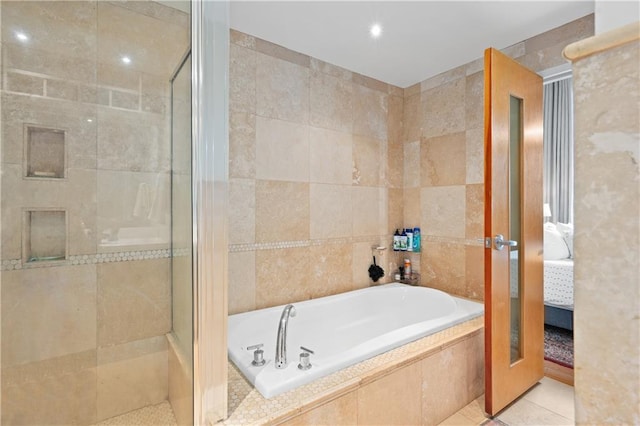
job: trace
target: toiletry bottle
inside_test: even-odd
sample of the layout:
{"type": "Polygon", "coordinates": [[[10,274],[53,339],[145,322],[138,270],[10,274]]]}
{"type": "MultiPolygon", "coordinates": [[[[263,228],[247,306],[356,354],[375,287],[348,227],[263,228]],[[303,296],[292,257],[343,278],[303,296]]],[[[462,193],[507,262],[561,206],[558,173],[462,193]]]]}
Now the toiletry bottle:
{"type": "Polygon", "coordinates": [[[408,281],[411,277],[411,263],[410,259],[404,259],[404,264],[405,276],[408,281]]]}
{"type": "Polygon", "coordinates": [[[393,237],[393,250],[395,251],[399,251],[400,249],[400,234],[398,229],[397,228],[393,237]]]}
{"type": "Polygon", "coordinates": [[[399,249],[402,251],[406,251],[407,249],[407,237],[404,227],[402,233],[400,236],[400,245],[399,249]]]}
{"type": "Polygon", "coordinates": [[[415,227],[413,231],[413,251],[416,252],[420,252],[421,248],[421,238],[420,229],[419,227],[415,227]]]}
{"type": "Polygon", "coordinates": [[[407,241],[407,251],[413,251],[413,236],[414,238],[413,232],[413,228],[408,228],[406,229],[407,241]]]}

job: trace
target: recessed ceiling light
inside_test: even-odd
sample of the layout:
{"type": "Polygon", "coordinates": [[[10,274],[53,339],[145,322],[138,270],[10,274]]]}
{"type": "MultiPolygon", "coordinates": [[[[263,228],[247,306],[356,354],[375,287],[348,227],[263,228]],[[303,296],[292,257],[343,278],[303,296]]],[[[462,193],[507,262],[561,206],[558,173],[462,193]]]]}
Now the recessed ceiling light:
{"type": "Polygon", "coordinates": [[[29,36],[23,32],[19,31],[16,31],[15,33],[15,37],[20,41],[25,42],[29,40],[29,36]]]}
{"type": "Polygon", "coordinates": [[[87,122],[91,123],[92,121],[93,123],[93,119],[89,118],[88,120],[87,118],[87,122]]]}
{"type": "Polygon", "coordinates": [[[374,38],[378,38],[381,36],[382,32],[382,28],[380,24],[376,23],[370,27],[370,35],[374,38]]]}
{"type": "Polygon", "coordinates": [[[121,61],[125,64],[130,64],[132,62],[130,57],[126,56],[123,56],[121,59],[121,61]]]}

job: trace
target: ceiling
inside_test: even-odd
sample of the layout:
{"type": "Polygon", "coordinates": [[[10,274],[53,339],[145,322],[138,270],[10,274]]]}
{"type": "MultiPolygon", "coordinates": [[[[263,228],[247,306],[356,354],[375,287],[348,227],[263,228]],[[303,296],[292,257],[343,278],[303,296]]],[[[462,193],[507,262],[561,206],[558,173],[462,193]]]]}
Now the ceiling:
{"type": "Polygon", "coordinates": [[[592,13],[594,9],[594,1],[409,1],[250,1],[232,0],[230,7],[230,26],[235,29],[376,79],[404,88],[445,71],[481,57],[486,47],[503,48],[592,13]],[[369,34],[369,28],[375,21],[383,27],[381,38],[373,39],[369,34]]]}

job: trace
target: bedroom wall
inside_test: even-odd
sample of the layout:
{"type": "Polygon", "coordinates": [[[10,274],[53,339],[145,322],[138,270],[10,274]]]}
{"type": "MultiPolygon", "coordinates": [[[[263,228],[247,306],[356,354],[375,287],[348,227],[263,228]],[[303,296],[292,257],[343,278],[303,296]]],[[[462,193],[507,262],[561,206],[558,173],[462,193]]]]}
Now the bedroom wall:
{"type": "MultiPolygon", "coordinates": [[[[412,263],[421,273],[421,285],[433,287],[455,294],[480,300],[484,298],[483,239],[484,209],[483,93],[484,87],[483,58],[473,61],[404,89],[403,141],[404,157],[404,223],[420,223],[423,236],[423,250],[421,254],[411,254],[412,263]]],[[[594,35],[594,15],[589,15],[501,50],[524,65],[537,72],[566,63],[561,52],[567,44],[594,35]]]]}

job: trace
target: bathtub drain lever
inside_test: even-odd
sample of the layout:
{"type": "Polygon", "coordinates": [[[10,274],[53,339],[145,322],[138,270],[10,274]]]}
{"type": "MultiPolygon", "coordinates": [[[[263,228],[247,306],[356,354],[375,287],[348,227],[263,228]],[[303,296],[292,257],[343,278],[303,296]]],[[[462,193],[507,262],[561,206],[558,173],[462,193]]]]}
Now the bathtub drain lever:
{"type": "Polygon", "coordinates": [[[263,344],[258,344],[251,346],[247,347],[247,350],[255,350],[254,353],[254,358],[252,362],[253,367],[254,366],[263,366],[265,363],[263,356],[264,351],[259,348],[263,347],[263,344]]]}
{"type": "Polygon", "coordinates": [[[310,354],[314,354],[314,351],[313,351],[302,346],[300,348],[303,352],[300,353],[300,362],[298,365],[298,369],[303,370],[307,370],[309,369],[313,366],[310,362],[310,354]]]}

